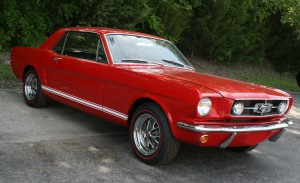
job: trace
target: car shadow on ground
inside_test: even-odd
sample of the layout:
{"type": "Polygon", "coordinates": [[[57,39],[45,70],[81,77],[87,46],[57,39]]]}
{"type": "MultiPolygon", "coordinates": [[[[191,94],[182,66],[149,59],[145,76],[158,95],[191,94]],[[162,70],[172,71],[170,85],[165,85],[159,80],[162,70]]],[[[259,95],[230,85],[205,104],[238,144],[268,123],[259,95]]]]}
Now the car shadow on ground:
{"type": "Polygon", "coordinates": [[[128,131],[126,127],[115,125],[105,120],[96,117],[85,112],[65,105],[52,100],[50,100],[46,107],[44,109],[55,111],[56,115],[60,115],[64,120],[64,122],[69,123],[73,125],[75,125],[94,133],[116,132],[122,132],[126,133],[128,131]]]}

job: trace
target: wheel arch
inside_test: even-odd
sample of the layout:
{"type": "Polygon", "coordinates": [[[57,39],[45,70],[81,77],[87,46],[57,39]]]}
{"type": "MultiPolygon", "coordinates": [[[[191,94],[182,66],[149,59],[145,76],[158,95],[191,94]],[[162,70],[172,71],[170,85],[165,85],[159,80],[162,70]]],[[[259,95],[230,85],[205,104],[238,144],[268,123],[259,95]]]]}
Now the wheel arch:
{"type": "Polygon", "coordinates": [[[170,112],[168,107],[164,104],[164,102],[160,100],[156,97],[151,96],[147,95],[149,96],[138,97],[140,98],[135,99],[133,103],[129,109],[128,116],[128,127],[130,124],[131,118],[132,118],[134,113],[138,107],[146,103],[150,103],[151,102],[157,104],[162,109],[166,116],[172,129],[172,124],[171,124],[173,120],[170,112]]]}
{"type": "Polygon", "coordinates": [[[22,79],[23,81],[26,74],[28,71],[28,70],[33,69],[36,71],[37,71],[33,65],[28,65],[24,67],[22,75],[22,79]]]}
{"type": "MultiPolygon", "coordinates": [[[[169,111],[163,100],[155,96],[151,97],[147,96],[148,97],[141,97],[135,100],[133,104],[130,109],[129,119],[130,137],[131,146],[136,156],[141,160],[147,164],[160,165],[166,164],[172,161],[176,156],[179,150],[180,143],[174,135],[174,131],[172,127],[172,119],[169,111]],[[156,106],[154,111],[158,112],[155,118],[160,120],[162,116],[162,111],[166,116],[169,123],[156,122],[161,124],[160,125],[159,135],[160,139],[158,143],[159,143],[154,152],[148,155],[143,153],[145,152],[138,147],[142,147],[144,143],[136,139],[142,139],[135,136],[139,134],[142,129],[137,129],[136,123],[130,123],[131,120],[134,114],[134,112],[137,108],[146,103],[150,103],[158,105],[161,109],[160,111],[156,106]]],[[[151,135],[151,130],[146,132],[151,135]]],[[[149,144],[149,148],[145,147],[147,149],[151,148],[149,144]]],[[[153,107],[153,105],[147,105],[153,107]]],[[[147,137],[149,140],[150,141],[149,137],[147,137]]],[[[147,129],[148,131],[148,124],[147,129]]],[[[140,114],[142,113],[137,113],[140,114]]]]}
{"type": "Polygon", "coordinates": [[[38,70],[38,66],[37,68],[36,66],[32,64],[29,64],[25,66],[23,70],[22,77],[22,81],[23,81],[26,74],[28,70],[32,69],[36,72],[41,83],[44,83],[45,82],[44,78],[44,74],[42,70],[38,70]]]}

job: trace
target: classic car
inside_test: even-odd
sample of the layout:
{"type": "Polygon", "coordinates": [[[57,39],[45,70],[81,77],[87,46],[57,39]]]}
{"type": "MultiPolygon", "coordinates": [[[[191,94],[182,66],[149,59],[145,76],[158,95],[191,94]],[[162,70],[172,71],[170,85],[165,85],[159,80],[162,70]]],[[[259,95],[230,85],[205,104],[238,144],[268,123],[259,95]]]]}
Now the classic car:
{"type": "Polygon", "coordinates": [[[85,27],[62,28],[50,36],[39,48],[19,47],[12,48],[11,59],[11,66],[17,78],[23,82],[23,92],[25,103],[31,107],[42,107],[46,105],[49,98],[97,116],[119,125],[125,126],[129,128],[131,146],[136,157],[147,164],[164,164],[172,161],[178,153],[181,142],[202,146],[212,146],[225,148],[238,152],[244,152],[252,150],[260,143],[266,140],[277,141],[292,121],[284,116],[291,108],[293,100],[289,94],[280,90],[258,85],[196,72],[194,68],[172,42],[160,37],[131,31],[105,28],[85,27]]]}

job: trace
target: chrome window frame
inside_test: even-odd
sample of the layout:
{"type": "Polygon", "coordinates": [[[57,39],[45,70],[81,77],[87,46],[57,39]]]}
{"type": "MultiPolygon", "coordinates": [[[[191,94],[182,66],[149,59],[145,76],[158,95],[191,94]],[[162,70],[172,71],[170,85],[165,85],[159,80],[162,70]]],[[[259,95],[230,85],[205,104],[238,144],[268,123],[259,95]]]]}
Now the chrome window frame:
{"type": "MultiPolygon", "coordinates": [[[[101,34],[100,34],[97,32],[81,30],[67,30],[69,31],[65,31],[62,37],[56,42],[55,46],[53,46],[51,50],[58,54],[57,52],[54,51],[54,50],[59,42],[64,38],[65,39],[64,41],[63,48],[61,54],[58,55],[69,57],[70,57],[78,59],[83,59],[83,60],[95,63],[95,62],[97,63],[109,65],[109,61],[107,55],[108,55],[105,48],[103,40],[101,34]],[[99,43],[99,40],[101,40],[101,43],[104,49],[105,54],[106,58],[106,62],[101,62],[96,59],[97,60],[92,60],[88,59],[75,57],[64,55],[63,54],[63,50],[64,50],[67,38],[70,32],[77,32],[86,33],[90,33],[98,35],[99,39],[100,38],[98,41],[99,43]]],[[[96,54],[98,53],[99,45],[100,44],[97,44],[97,51],[96,49],[97,53],[96,54]]]]}

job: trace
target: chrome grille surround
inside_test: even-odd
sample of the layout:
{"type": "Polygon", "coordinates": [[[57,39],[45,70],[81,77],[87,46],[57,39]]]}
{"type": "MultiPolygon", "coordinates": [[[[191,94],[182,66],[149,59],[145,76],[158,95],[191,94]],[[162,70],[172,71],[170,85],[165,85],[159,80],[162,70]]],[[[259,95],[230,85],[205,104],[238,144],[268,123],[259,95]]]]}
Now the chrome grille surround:
{"type": "Polygon", "coordinates": [[[237,99],[239,100],[235,100],[231,108],[231,116],[266,116],[277,115],[281,115],[278,110],[278,107],[281,102],[286,102],[288,106],[289,102],[289,100],[277,99],[271,99],[267,100],[259,99],[237,99]],[[236,115],[233,111],[233,106],[239,102],[243,102],[244,106],[244,110],[242,114],[240,115],[236,115]]]}

